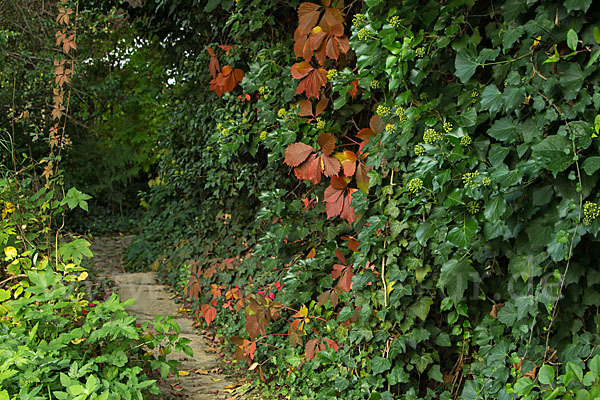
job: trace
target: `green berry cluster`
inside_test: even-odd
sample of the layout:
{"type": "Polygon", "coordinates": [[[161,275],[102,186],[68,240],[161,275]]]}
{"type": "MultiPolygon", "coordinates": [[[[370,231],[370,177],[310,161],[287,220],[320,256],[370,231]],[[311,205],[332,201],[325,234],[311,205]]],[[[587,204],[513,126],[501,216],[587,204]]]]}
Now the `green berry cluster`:
{"type": "Polygon", "coordinates": [[[428,128],[424,133],[423,137],[423,141],[427,144],[433,144],[437,141],[442,139],[444,135],[440,132],[438,132],[434,129],[432,128],[428,128]]]}
{"type": "Polygon", "coordinates": [[[600,208],[597,203],[588,201],[584,204],[584,217],[583,221],[584,225],[589,226],[600,214],[600,208]]]}
{"type": "Polygon", "coordinates": [[[263,141],[265,140],[267,136],[267,132],[266,131],[262,131],[259,136],[259,139],[263,141]]]}
{"type": "Polygon", "coordinates": [[[376,113],[378,116],[383,117],[389,116],[391,112],[391,107],[379,105],[377,108],[376,113]]]}
{"type": "Polygon", "coordinates": [[[374,79],[370,82],[370,87],[373,89],[379,89],[380,87],[380,82],[378,80],[374,79]]]}
{"type": "Polygon", "coordinates": [[[285,118],[287,115],[288,114],[286,109],[282,108],[281,107],[278,111],[278,114],[277,114],[279,118],[285,118]]]}
{"type": "Polygon", "coordinates": [[[338,72],[336,69],[331,69],[327,71],[327,79],[329,80],[333,80],[336,76],[338,72]]]}
{"type": "Polygon", "coordinates": [[[388,134],[392,134],[396,132],[396,126],[392,124],[387,124],[385,128],[385,130],[388,134]]]}
{"type": "Polygon", "coordinates": [[[479,175],[479,171],[474,171],[476,172],[472,172],[463,174],[462,179],[465,186],[465,187],[469,188],[474,188],[480,185],[480,184],[477,180],[477,179],[479,175]]]}
{"type": "Polygon", "coordinates": [[[356,28],[360,28],[366,25],[368,21],[367,22],[367,17],[363,14],[357,13],[359,14],[355,14],[352,23],[356,28]]]}
{"type": "Polygon", "coordinates": [[[443,125],[443,128],[446,133],[449,133],[453,128],[453,124],[449,122],[445,122],[443,125]]]}
{"type": "Polygon", "coordinates": [[[369,33],[368,29],[364,28],[363,28],[361,29],[360,29],[357,35],[359,40],[365,40],[369,37],[369,33]]]}
{"type": "Polygon", "coordinates": [[[462,136],[460,140],[461,145],[466,146],[468,146],[472,144],[472,138],[469,136],[462,136]]]}
{"type": "Polygon", "coordinates": [[[392,26],[396,28],[400,26],[400,24],[401,20],[399,16],[393,16],[388,18],[388,23],[392,26]]]}
{"type": "Polygon", "coordinates": [[[425,49],[421,47],[415,49],[415,54],[420,58],[424,57],[425,53],[425,49]]]}
{"type": "Polygon", "coordinates": [[[422,156],[425,152],[425,150],[423,146],[419,144],[418,144],[414,146],[414,153],[418,156],[422,156]]]}
{"type": "Polygon", "coordinates": [[[317,122],[317,129],[321,130],[325,129],[326,124],[324,120],[323,120],[319,117],[318,116],[316,120],[317,122]]]}
{"type": "Polygon", "coordinates": [[[473,215],[480,211],[480,204],[476,201],[470,201],[466,206],[469,213],[473,214],[473,215]]]}
{"type": "Polygon", "coordinates": [[[421,179],[417,178],[414,178],[409,182],[408,186],[408,190],[412,193],[414,194],[421,190],[421,189],[423,185],[423,181],[421,179]]]}

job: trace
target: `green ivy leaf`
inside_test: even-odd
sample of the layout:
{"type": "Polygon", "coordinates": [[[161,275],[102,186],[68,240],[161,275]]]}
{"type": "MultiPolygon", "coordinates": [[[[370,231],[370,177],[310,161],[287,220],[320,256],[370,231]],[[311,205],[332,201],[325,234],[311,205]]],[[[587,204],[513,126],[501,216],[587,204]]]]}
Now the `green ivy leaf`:
{"type": "Polygon", "coordinates": [[[415,316],[419,318],[424,321],[429,313],[431,305],[433,304],[433,300],[428,296],[424,296],[411,305],[408,310],[409,315],[415,316]]]}
{"type": "Polygon", "coordinates": [[[568,168],[573,162],[571,150],[571,142],[565,137],[556,135],[552,135],[544,139],[543,141],[536,145],[532,146],[533,151],[532,155],[540,161],[545,168],[554,173],[561,172],[568,168]]]}
{"type": "Polygon", "coordinates": [[[588,12],[587,11],[590,6],[592,2],[592,0],[565,0],[563,4],[567,11],[568,12],[570,12],[576,10],[580,10],[584,12],[588,12]]]}
{"type": "Polygon", "coordinates": [[[451,243],[460,248],[469,248],[470,243],[475,234],[477,233],[478,227],[477,221],[472,218],[465,222],[462,226],[455,227],[450,231],[448,235],[448,239],[451,243]]]}
{"type": "Polygon", "coordinates": [[[372,373],[375,375],[380,374],[390,369],[391,367],[391,361],[387,358],[383,358],[379,356],[377,356],[372,359],[371,365],[372,367],[372,373]]]}
{"type": "Polygon", "coordinates": [[[444,290],[450,298],[457,300],[461,299],[468,285],[469,281],[473,282],[479,279],[476,270],[473,268],[468,260],[464,259],[459,260],[455,259],[451,259],[445,263],[442,267],[437,285],[437,287],[444,290]]]}
{"type": "Polygon", "coordinates": [[[492,222],[497,220],[503,215],[506,210],[506,202],[503,194],[499,194],[491,199],[486,205],[484,212],[484,214],[487,220],[492,222]]]}
{"type": "Polygon", "coordinates": [[[495,85],[489,85],[482,91],[481,102],[481,106],[483,110],[488,110],[491,112],[499,111],[503,104],[503,96],[502,94],[495,85]]]}

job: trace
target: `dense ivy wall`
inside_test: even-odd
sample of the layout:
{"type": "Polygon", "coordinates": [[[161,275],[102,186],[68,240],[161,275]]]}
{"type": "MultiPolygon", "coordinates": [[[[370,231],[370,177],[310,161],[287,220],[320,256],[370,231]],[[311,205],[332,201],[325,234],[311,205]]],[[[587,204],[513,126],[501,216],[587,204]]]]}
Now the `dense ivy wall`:
{"type": "Polygon", "coordinates": [[[152,189],[146,231],[129,251],[132,263],[155,263],[177,284],[183,284],[199,315],[229,337],[237,354],[280,394],[294,398],[407,398],[548,398],[595,397],[598,392],[598,273],[596,237],[598,232],[598,142],[600,95],[598,83],[599,11],[590,1],[416,2],[328,2],[318,4],[247,1],[209,3],[160,0],[137,11],[153,19],[154,33],[171,40],[178,92],[170,109],[171,118],[161,138],[161,181],[152,189]],[[245,73],[223,97],[210,90],[214,58],[245,73]],[[308,145],[317,150],[314,166],[302,163],[309,155],[308,145]],[[343,43],[320,54],[321,40],[343,43]],[[346,36],[350,50],[343,51],[346,36]]]}

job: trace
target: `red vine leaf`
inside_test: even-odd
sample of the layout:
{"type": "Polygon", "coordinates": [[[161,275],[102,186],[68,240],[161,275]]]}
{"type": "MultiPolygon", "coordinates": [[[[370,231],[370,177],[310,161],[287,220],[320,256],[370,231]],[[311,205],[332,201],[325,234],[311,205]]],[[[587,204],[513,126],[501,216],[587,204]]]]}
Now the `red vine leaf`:
{"type": "Polygon", "coordinates": [[[313,147],[300,142],[296,142],[289,145],[286,149],[285,154],[284,163],[291,167],[296,167],[303,163],[307,159],[314,149],[313,147]]]}
{"type": "Polygon", "coordinates": [[[335,137],[329,133],[321,133],[318,138],[317,140],[319,144],[324,155],[328,156],[332,153],[333,153],[335,146],[335,137]]]}
{"type": "Polygon", "coordinates": [[[321,6],[309,2],[305,2],[300,4],[298,8],[298,14],[299,24],[298,28],[300,32],[304,34],[308,34],[311,30],[317,23],[321,13],[321,6]]]}
{"type": "Polygon", "coordinates": [[[209,71],[214,80],[215,77],[216,79],[217,74],[220,70],[220,66],[219,61],[216,55],[210,46],[206,46],[210,56],[209,67],[209,71]]]}
{"type": "Polygon", "coordinates": [[[353,176],[356,170],[356,166],[357,156],[354,152],[347,150],[346,151],[335,154],[335,157],[340,161],[345,176],[349,178],[353,176]]]}
{"type": "Polygon", "coordinates": [[[302,61],[293,65],[291,68],[291,74],[294,79],[301,79],[307,76],[310,72],[314,70],[314,68],[310,63],[306,61],[302,61]]]}
{"type": "Polygon", "coordinates": [[[356,181],[358,188],[362,190],[363,192],[368,193],[369,185],[369,178],[367,174],[369,171],[373,169],[373,167],[371,166],[366,167],[363,163],[359,163],[359,164],[356,171],[356,181]]]}
{"type": "Polygon", "coordinates": [[[335,177],[331,177],[331,184],[326,189],[324,195],[324,199],[326,206],[327,217],[330,218],[337,216],[341,217],[350,223],[354,222],[356,219],[354,209],[351,205],[352,193],[357,190],[348,188],[345,178],[335,177]]]}
{"type": "Polygon", "coordinates": [[[354,275],[351,266],[345,264],[347,264],[343,255],[340,257],[341,252],[336,249],[336,253],[342,264],[334,264],[332,274],[331,273],[332,279],[339,279],[337,286],[344,291],[350,291],[352,287],[352,280],[351,280],[354,275]]]}
{"type": "Polygon", "coordinates": [[[327,72],[322,68],[316,69],[306,61],[302,61],[293,65],[291,69],[292,77],[296,79],[302,79],[299,83],[296,92],[298,94],[305,92],[308,99],[313,97],[320,98],[320,89],[327,83],[327,72]]]}
{"type": "Polygon", "coordinates": [[[359,81],[357,80],[355,80],[351,82],[351,84],[352,88],[350,89],[348,93],[350,94],[353,99],[357,93],[359,85],[359,81]]]}
{"type": "Polygon", "coordinates": [[[210,326],[211,322],[215,319],[217,311],[215,307],[211,305],[207,304],[203,304],[200,309],[202,316],[205,320],[207,324],[207,326],[210,326]]]}

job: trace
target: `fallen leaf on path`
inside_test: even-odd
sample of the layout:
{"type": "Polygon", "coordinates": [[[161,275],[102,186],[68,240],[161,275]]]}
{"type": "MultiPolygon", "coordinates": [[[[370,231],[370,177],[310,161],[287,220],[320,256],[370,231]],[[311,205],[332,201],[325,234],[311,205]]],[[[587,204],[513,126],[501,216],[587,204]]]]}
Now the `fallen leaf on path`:
{"type": "Polygon", "coordinates": [[[222,380],[222,378],[215,378],[211,377],[209,378],[215,382],[223,381],[222,380]]]}
{"type": "Polygon", "coordinates": [[[190,375],[190,372],[181,370],[182,371],[178,371],[178,375],[181,376],[186,376],[190,375]]]}

